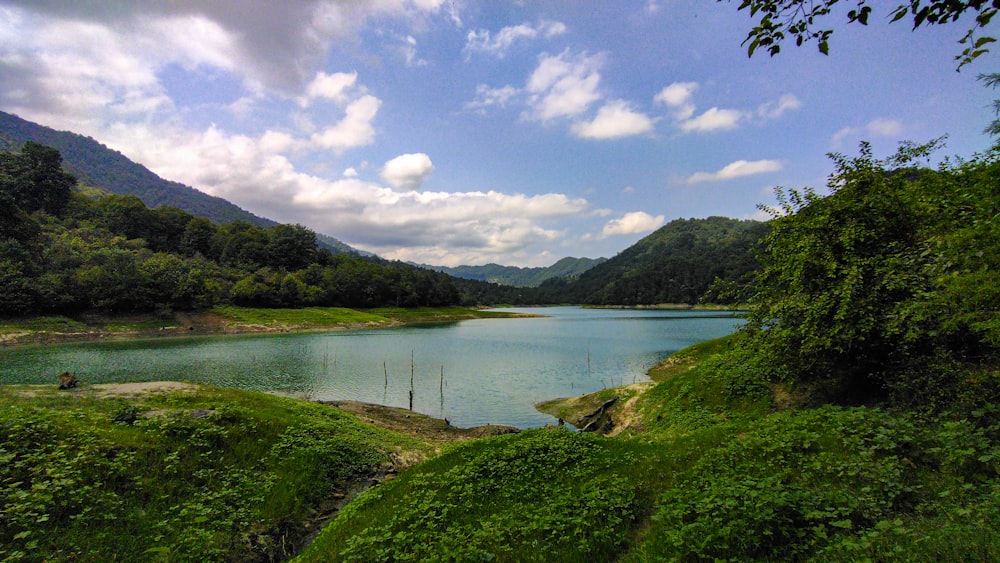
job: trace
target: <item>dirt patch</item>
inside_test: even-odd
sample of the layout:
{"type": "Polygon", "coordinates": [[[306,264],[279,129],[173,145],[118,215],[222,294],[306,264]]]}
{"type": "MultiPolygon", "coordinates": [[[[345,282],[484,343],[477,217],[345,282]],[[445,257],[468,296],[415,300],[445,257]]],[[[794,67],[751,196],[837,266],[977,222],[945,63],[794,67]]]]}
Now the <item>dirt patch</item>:
{"type": "Polygon", "coordinates": [[[400,408],[353,401],[321,401],[321,403],[338,408],[355,416],[364,422],[402,434],[424,439],[440,444],[470,440],[492,436],[520,432],[516,427],[500,425],[487,425],[470,428],[462,428],[453,426],[447,421],[400,408]]]}
{"type": "Polygon", "coordinates": [[[149,382],[106,384],[92,384],[85,388],[99,398],[126,397],[135,397],[155,393],[178,392],[193,392],[199,389],[197,385],[189,383],[170,381],[155,381],[149,382]]]}
{"type": "Polygon", "coordinates": [[[639,398],[643,393],[654,386],[655,382],[644,382],[614,388],[594,393],[542,402],[536,405],[536,410],[560,418],[573,425],[579,427],[581,418],[592,413],[604,403],[613,397],[621,399],[607,410],[614,425],[605,433],[610,436],[616,435],[628,428],[634,428],[639,424],[640,418],[636,405],[639,398]]]}
{"type": "Polygon", "coordinates": [[[656,385],[652,382],[646,382],[629,386],[635,389],[636,394],[612,411],[612,419],[614,423],[613,428],[605,434],[610,437],[616,436],[627,430],[638,430],[642,429],[641,416],[637,410],[636,405],[644,392],[656,385]]]}

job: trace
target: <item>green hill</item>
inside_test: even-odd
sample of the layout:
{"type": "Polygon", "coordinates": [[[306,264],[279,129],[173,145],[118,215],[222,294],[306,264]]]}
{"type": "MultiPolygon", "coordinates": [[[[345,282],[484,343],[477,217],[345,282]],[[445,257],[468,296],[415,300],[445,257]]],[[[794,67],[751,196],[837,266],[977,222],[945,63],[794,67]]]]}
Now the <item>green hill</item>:
{"type": "Polygon", "coordinates": [[[564,302],[606,305],[649,305],[665,303],[698,303],[717,279],[736,283],[759,266],[752,250],[768,229],[766,223],[720,217],[710,217],[705,219],[680,219],[672,221],[612,258],[583,273],[575,281],[551,280],[539,288],[544,298],[564,302]]]}
{"type": "MultiPolygon", "coordinates": [[[[27,140],[58,149],[62,156],[65,168],[83,184],[103,189],[116,194],[138,196],[148,207],[172,206],[220,224],[243,221],[265,228],[277,225],[275,221],[252,214],[224,199],[206,194],[188,186],[161,178],[143,166],[132,161],[119,152],[113,150],[93,139],[71,132],[59,131],[27,121],[9,113],[0,112],[0,151],[17,151],[27,140]]],[[[317,234],[318,241],[332,250],[347,252],[358,252],[346,244],[330,236],[317,234]]]]}

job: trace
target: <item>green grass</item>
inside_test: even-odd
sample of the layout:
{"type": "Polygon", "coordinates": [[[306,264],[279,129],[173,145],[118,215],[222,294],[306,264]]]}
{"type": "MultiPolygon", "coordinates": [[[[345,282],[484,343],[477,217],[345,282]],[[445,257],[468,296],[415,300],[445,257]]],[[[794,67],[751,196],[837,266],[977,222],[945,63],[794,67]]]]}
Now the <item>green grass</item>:
{"type": "MultiPolygon", "coordinates": [[[[95,398],[88,390],[64,394],[49,388],[36,397],[25,397],[7,387],[0,392],[0,560],[260,560],[290,556],[311,520],[356,478],[385,466],[404,449],[437,456],[364,493],[344,509],[299,556],[300,561],[471,560],[518,561],[764,561],[1000,560],[1000,406],[983,403],[962,412],[936,415],[874,407],[779,408],[758,361],[722,339],[680,351],[669,375],[637,398],[638,431],[615,438],[578,434],[562,429],[539,429],[447,447],[439,454],[424,442],[378,430],[330,407],[256,393],[210,388],[127,400],[95,398]]],[[[980,368],[983,381],[996,381],[996,368],[980,368]]],[[[620,390],[606,390],[590,398],[598,403],[620,390]]]]}
{"type": "Polygon", "coordinates": [[[228,306],[219,306],[212,309],[230,321],[254,325],[273,325],[330,327],[375,324],[386,324],[391,321],[385,316],[375,313],[344,308],[315,308],[287,309],[255,308],[228,306]]]}
{"type": "Polygon", "coordinates": [[[43,317],[36,317],[21,319],[0,319],[0,333],[29,332],[49,332],[62,333],[86,331],[90,328],[85,324],[63,316],[47,316],[43,317]]]}
{"type": "MultiPolygon", "coordinates": [[[[624,439],[584,436],[561,430],[540,430],[468,444],[421,465],[385,487],[368,492],[330,525],[301,557],[302,561],[348,560],[644,561],[743,560],[997,560],[1000,544],[1000,410],[987,406],[964,417],[945,415],[934,418],[885,409],[837,407],[778,409],[753,360],[721,339],[682,351],[683,366],[642,396],[637,406],[644,430],[624,439]]],[[[614,390],[592,396],[597,403],[614,390]]]]}
{"type": "Polygon", "coordinates": [[[330,407],[257,393],[201,387],[194,393],[155,394],[135,399],[99,399],[86,392],[58,392],[46,389],[37,396],[25,396],[9,387],[0,392],[0,560],[131,560],[210,561],[283,559],[306,534],[310,517],[329,507],[329,500],[360,476],[387,465],[396,449],[429,449],[420,442],[376,429],[330,407]]]}
{"type": "Polygon", "coordinates": [[[366,492],[316,539],[298,561],[405,561],[409,560],[588,561],[608,560],[627,546],[636,523],[648,515],[657,491],[646,477],[663,465],[655,450],[641,444],[608,440],[558,429],[545,429],[488,439],[461,446],[410,471],[387,485],[366,492]]]}
{"type": "Polygon", "coordinates": [[[368,313],[384,316],[402,322],[412,323],[431,322],[447,322],[479,318],[508,318],[519,315],[500,311],[487,311],[462,307],[418,307],[416,308],[379,308],[367,310],[368,313]]]}

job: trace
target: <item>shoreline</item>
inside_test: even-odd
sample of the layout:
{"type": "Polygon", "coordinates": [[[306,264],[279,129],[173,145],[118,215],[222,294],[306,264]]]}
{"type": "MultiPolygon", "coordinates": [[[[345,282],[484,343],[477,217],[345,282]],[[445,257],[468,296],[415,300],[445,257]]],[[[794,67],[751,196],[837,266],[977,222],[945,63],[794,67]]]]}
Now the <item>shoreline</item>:
{"type": "Polygon", "coordinates": [[[253,334],[274,334],[358,330],[396,327],[414,324],[455,322],[480,318],[512,318],[542,316],[479,310],[465,307],[423,308],[410,310],[394,309],[359,310],[339,308],[265,309],[227,307],[195,312],[176,312],[167,317],[154,314],[108,315],[88,313],[74,317],[28,317],[20,319],[0,319],[0,349],[39,345],[113,340],[253,334]]]}

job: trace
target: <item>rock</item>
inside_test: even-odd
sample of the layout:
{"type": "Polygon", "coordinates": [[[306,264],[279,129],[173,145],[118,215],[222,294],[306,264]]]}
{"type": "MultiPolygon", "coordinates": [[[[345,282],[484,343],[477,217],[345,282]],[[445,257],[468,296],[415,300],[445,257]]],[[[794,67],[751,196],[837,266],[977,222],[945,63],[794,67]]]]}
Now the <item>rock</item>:
{"type": "Polygon", "coordinates": [[[64,372],[58,376],[60,381],[59,386],[59,390],[64,390],[74,388],[78,386],[78,380],[75,373],[64,372]]]}
{"type": "Polygon", "coordinates": [[[614,426],[614,422],[607,410],[618,401],[620,397],[616,396],[600,405],[595,411],[587,415],[580,417],[576,426],[583,432],[597,432],[604,433],[610,431],[614,426]]]}

